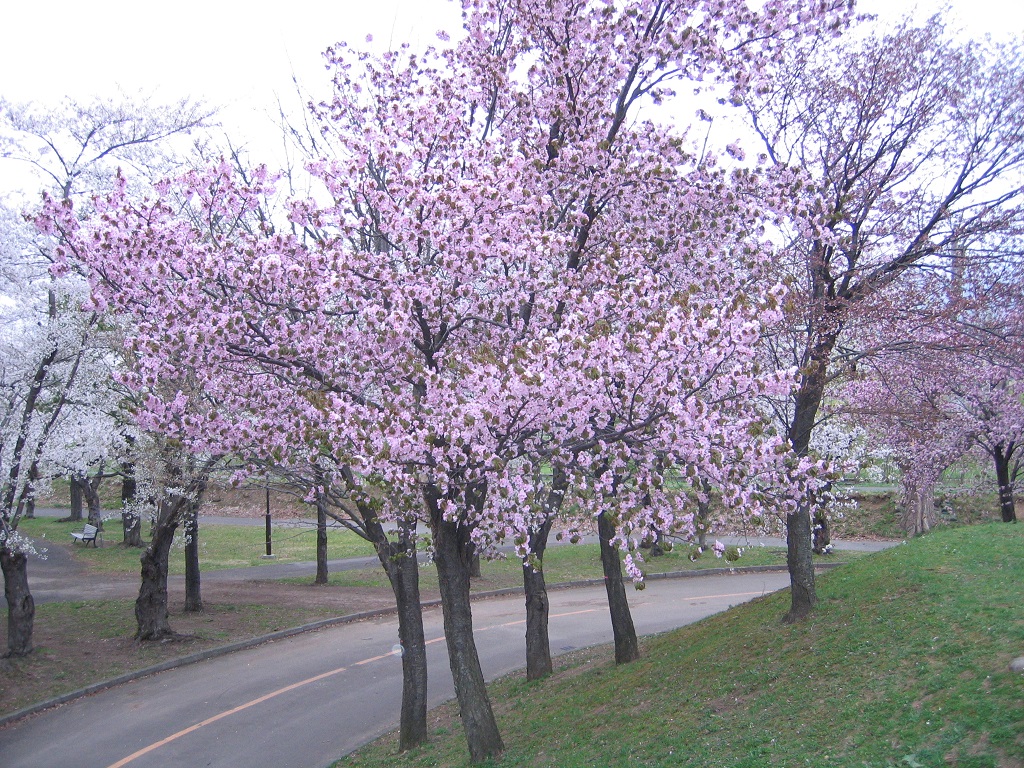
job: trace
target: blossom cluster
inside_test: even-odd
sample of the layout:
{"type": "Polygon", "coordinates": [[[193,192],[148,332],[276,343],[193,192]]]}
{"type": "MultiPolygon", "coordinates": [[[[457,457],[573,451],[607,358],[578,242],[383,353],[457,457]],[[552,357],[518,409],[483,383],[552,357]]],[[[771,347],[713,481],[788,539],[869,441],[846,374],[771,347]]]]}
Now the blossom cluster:
{"type": "Polygon", "coordinates": [[[694,532],[695,505],[711,486],[728,509],[751,518],[796,503],[822,479],[819,464],[793,456],[756,405],[760,398],[785,395],[794,372],[764,368],[756,352],[763,326],[777,319],[787,289],[766,276],[775,249],[764,233],[765,199],[786,194],[778,184],[716,168],[685,151],[682,133],[639,116],[640,105],[672,98],[677,84],[714,76],[746,89],[781,39],[814,24],[795,1],[773,0],[756,13],[741,3],[555,3],[467,1],[466,37],[449,47],[416,55],[404,47],[375,58],[339,46],[327,52],[335,83],[333,100],[314,106],[314,118],[330,153],[307,167],[319,189],[287,201],[287,222],[271,223],[274,176],[262,168],[242,173],[228,162],[167,181],[155,199],[138,202],[119,189],[94,204],[95,214],[81,223],[66,206],[54,202],[43,217],[64,236],[63,258],[89,266],[96,303],[132,317],[130,385],[146,395],[141,422],[199,452],[234,454],[250,462],[307,465],[324,457],[348,478],[348,492],[373,502],[386,520],[429,519],[429,509],[467,528],[480,551],[511,541],[529,559],[529,532],[542,514],[545,477],[553,466],[569,477],[568,505],[583,517],[609,513],[633,576],[639,576],[637,544],[653,531],[694,532]],[[185,370],[193,386],[168,391],[162,382],[179,380],[185,370]]]}

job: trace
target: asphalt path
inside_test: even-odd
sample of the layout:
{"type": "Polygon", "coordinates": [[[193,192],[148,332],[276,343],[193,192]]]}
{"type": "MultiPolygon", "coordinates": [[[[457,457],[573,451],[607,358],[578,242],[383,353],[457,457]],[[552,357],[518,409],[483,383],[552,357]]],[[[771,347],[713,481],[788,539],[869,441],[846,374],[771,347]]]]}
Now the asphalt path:
{"type": "MultiPolygon", "coordinates": [[[[140,679],[39,714],[0,730],[0,763],[5,768],[72,766],[76,768],[152,768],[194,766],[261,768],[320,768],[397,726],[401,692],[401,663],[397,652],[397,619],[382,617],[312,632],[140,679]]],[[[785,571],[651,581],[643,592],[629,592],[631,609],[638,633],[649,634],[676,628],[788,585],[785,571]]],[[[489,680],[523,667],[525,623],[522,596],[485,599],[473,603],[475,633],[485,674],[489,680]]],[[[551,591],[551,648],[557,653],[611,641],[611,629],[603,586],[551,591]]],[[[445,650],[440,609],[425,610],[431,707],[455,696],[445,650]]]]}

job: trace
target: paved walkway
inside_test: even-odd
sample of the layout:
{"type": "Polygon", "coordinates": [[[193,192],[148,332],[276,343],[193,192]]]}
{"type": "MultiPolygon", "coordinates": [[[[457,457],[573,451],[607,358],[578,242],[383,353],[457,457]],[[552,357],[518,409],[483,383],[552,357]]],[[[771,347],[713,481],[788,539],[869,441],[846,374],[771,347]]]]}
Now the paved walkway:
{"type": "MultiPolygon", "coordinates": [[[[43,766],[73,766],[77,768],[181,768],[185,766],[210,766],[214,768],[325,768],[353,749],[396,726],[399,713],[402,684],[396,617],[388,615],[304,633],[120,685],[0,728],[0,759],[4,768],[39,768],[43,766]]],[[[630,595],[630,609],[638,634],[660,632],[677,627],[786,586],[789,576],[780,572],[724,575],[652,582],[645,591],[630,595]]],[[[519,595],[478,601],[473,606],[474,635],[484,675],[490,680],[523,666],[523,604],[519,595]]],[[[612,635],[603,585],[551,593],[550,641],[554,654],[611,641],[612,635]]],[[[429,671],[428,698],[432,707],[455,695],[444,642],[444,622],[439,608],[423,612],[429,671]]]]}

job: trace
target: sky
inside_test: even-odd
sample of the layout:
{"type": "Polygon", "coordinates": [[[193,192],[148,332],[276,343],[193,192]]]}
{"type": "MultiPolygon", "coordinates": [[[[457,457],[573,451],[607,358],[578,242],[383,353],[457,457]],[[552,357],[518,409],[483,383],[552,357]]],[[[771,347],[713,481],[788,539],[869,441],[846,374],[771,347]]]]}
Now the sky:
{"type": "MultiPolygon", "coordinates": [[[[0,19],[0,97],[17,102],[30,101],[57,105],[66,95],[87,102],[92,96],[142,93],[170,103],[188,95],[221,108],[220,121],[236,143],[273,133],[271,118],[278,102],[298,104],[292,83],[293,74],[310,92],[322,91],[328,82],[321,51],[338,41],[379,50],[407,42],[419,48],[435,41],[436,30],[460,28],[460,6],[448,0],[289,0],[288,4],[234,0],[177,0],[173,3],[141,2],[137,0],[50,0],[46,3],[6,0],[0,19]]],[[[970,36],[1018,34],[1024,38],[1024,4],[1018,0],[950,0],[950,10],[970,36]]],[[[910,0],[859,0],[859,10],[895,18],[915,6],[910,0]]],[[[919,15],[940,8],[943,0],[917,0],[919,15]]],[[[0,163],[0,188],[5,187],[3,175],[12,172],[0,163]]]]}
{"type": "Polygon", "coordinates": [[[405,41],[422,46],[434,41],[437,29],[460,27],[460,7],[445,0],[290,0],[286,3],[227,0],[176,0],[172,3],[141,2],[137,0],[51,0],[45,3],[8,0],[0,19],[0,96],[13,101],[59,102],[65,95],[87,100],[95,94],[112,95],[118,91],[151,93],[171,102],[188,95],[231,110],[251,108],[263,113],[273,108],[276,97],[292,98],[292,73],[308,86],[327,83],[322,51],[339,40],[365,49],[368,35],[377,49],[405,41]]]}

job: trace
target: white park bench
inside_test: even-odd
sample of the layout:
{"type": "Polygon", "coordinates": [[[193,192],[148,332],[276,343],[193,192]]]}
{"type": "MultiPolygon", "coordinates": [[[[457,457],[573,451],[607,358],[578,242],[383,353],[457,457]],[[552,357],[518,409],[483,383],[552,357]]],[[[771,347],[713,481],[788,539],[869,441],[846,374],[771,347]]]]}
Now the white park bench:
{"type": "Polygon", "coordinates": [[[87,545],[87,543],[91,541],[95,547],[98,547],[97,541],[97,537],[101,535],[96,525],[86,524],[81,532],[71,532],[70,534],[74,541],[80,541],[87,545]]]}

